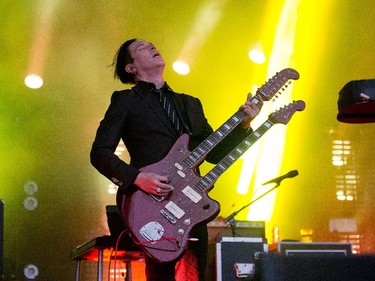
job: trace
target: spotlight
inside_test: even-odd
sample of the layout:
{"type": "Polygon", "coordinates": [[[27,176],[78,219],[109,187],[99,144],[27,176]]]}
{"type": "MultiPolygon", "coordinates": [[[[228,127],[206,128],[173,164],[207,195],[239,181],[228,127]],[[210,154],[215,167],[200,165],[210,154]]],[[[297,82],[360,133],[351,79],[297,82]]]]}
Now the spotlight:
{"type": "Polygon", "coordinates": [[[31,74],[27,75],[24,81],[25,85],[30,88],[33,89],[37,89],[42,87],[43,83],[43,79],[39,75],[35,74],[31,74]]]}
{"type": "Polygon", "coordinates": [[[190,68],[188,64],[186,62],[179,60],[178,60],[174,62],[172,66],[175,72],[181,75],[186,75],[190,72],[190,68]]]}
{"type": "Polygon", "coordinates": [[[250,60],[257,64],[262,64],[264,63],[266,59],[265,55],[262,51],[258,50],[251,50],[248,55],[250,60]]]}
{"type": "Polygon", "coordinates": [[[38,200],[34,197],[30,196],[26,198],[23,203],[26,210],[31,211],[35,210],[38,206],[38,200]]]}
{"type": "Polygon", "coordinates": [[[38,191],[38,186],[36,182],[34,181],[28,181],[28,182],[24,184],[24,190],[26,194],[31,195],[32,195],[38,191]]]}
{"type": "Polygon", "coordinates": [[[31,279],[32,280],[36,278],[39,274],[39,270],[38,269],[35,265],[31,264],[28,264],[24,269],[24,275],[27,279],[31,279]]]}

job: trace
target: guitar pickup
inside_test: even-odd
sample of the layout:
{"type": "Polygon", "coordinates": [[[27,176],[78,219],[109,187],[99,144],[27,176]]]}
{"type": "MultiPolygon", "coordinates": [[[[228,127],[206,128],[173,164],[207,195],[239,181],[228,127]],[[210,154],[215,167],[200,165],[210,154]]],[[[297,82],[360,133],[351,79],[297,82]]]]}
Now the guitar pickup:
{"type": "Polygon", "coordinates": [[[182,191],[187,197],[195,203],[198,203],[202,198],[203,197],[192,188],[190,186],[186,186],[182,191]]]}
{"type": "Polygon", "coordinates": [[[177,221],[176,220],[173,216],[172,214],[167,211],[162,209],[161,211],[160,209],[160,213],[164,216],[162,217],[166,218],[170,223],[175,224],[176,224],[177,221]]]}
{"type": "Polygon", "coordinates": [[[165,207],[172,215],[178,219],[181,219],[185,214],[185,212],[174,203],[171,201],[169,201],[165,206],[165,207]]]}

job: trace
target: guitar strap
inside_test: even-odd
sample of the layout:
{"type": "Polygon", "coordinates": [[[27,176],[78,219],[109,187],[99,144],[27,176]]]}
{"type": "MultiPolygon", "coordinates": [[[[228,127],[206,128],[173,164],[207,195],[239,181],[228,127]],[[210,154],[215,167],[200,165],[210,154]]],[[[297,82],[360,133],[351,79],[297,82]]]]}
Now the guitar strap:
{"type": "Polygon", "coordinates": [[[191,136],[192,134],[189,126],[188,117],[184,106],[181,99],[180,95],[176,93],[177,94],[173,95],[173,99],[175,103],[177,112],[179,116],[184,128],[186,133],[187,133],[191,136]]]}

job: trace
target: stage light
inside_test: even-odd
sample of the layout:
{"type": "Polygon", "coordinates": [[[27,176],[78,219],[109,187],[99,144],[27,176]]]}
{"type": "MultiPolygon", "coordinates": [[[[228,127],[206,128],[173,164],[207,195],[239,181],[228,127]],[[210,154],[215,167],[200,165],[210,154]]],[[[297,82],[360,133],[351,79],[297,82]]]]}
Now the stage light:
{"type": "Polygon", "coordinates": [[[24,82],[27,87],[32,89],[36,89],[41,88],[43,84],[43,80],[42,77],[36,74],[30,74],[25,77],[24,82]]]}
{"type": "Polygon", "coordinates": [[[24,269],[24,276],[28,279],[32,280],[36,278],[39,274],[39,272],[38,267],[33,264],[28,264],[24,269]]]}
{"type": "Polygon", "coordinates": [[[248,56],[251,61],[257,64],[263,64],[266,60],[265,54],[260,50],[259,50],[254,49],[249,51],[248,56]]]}
{"type": "MultiPolygon", "coordinates": [[[[255,199],[263,191],[260,187],[262,182],[266,181],[270,173],[275,175],[279,174],[282,164],[284,151],[286,130],[285,126],[275,126],[257,145],[257,149],[250,154],[245,155],[243,163],[241,176],[247,176],[249,184],[253,184],[253,189],[250,195],[255,199]],[[272,161],[270,165],[270,158],[272,161]],[[255,160],[250,158],[256,158],[255,160]]],[[[274,35],[266,30],[267,37],[261,40],[263,45],[271,41],[273,46],[267,61],[267,77],[271,77],[277,72],[291,64],[292,57],[294,49],[297,20],[298,20],[297,12],[300,0],[285,0],[277,17],[276,29],[274,35]]],[[[276,190],[252,206],[248,209],[247,220],[263,220],[269,223],[273,215],[277,194],[276,190]]],[[[283,93],[273,104],[265,103],[262,110],[257,119],[265,119],[274,109],[279,107],[291,99],[292,86],[288,86],[288,91],[283,93]]],[[[265,57],[258,46],[252,46],[252,52],[249,52],[249,58],[255,62],[261,62],[265,57]]],[[[241,192],[249,192],[250,188],[248,185],[245,191],[241,186],[241,192]]],[[[268,14],[269,17],[275,18],[275,15],[268,14]]],[[[247,182],[244,178],[242,182],[247,182]]],[[[239,185],[236,190],[239,190],[239,185]]]]}
{"type": "Polygon", "coordinates": [[[23,201],[23,203],[24,207],[29,211],[34,211],[38,206],[38,201],[35,197],[29,196],[23,201]]]}
{"type": "Polygon", "coordinates": [[[31,195],[32,195],[38,191],[38,186],[36,182],[34,181],[29,181],[24,184],[24,190],[26,194],[31,195]]]}
{"type": "Polygon", "coordinates": [[[212,31],[217,25],[222,16],[222,11],[227,1],[228,0],[215,1],[217,0],[206,0],[201,5],[198,11],[190,32],[184,43],[179,55],[176,57],[180,60],[175,61],[172,66],[175,72],[181,75],[185,75],[189,73],[190,69],[188,62],[193,62],[197,53],[201,48],[209,36],[212,31]]]}
{"type": "Polygon", "coordinates": [[[186,62],[179,60],[178,60],[173,63],[172,67],[175,72],[181,75],[186,75],[190,72],[190,68],[189,66],[186,62]]]}
{"type": "Polygon", "coordinates": [[[39,5],[39,10],[37,11],[39,16],[35,24],[34,28],[33,41],[31,42],[29,63],[26,72],[28,74],[24,80],[26,86],[32,89],[40,89],[43,85],[43,80],[41,76],[44,69],[44,65],[46,58],[49,53],[49,46],[50,42],[51,42],[54,24],[54,20],[57,18],[55,13],[60,2],[59,0],[47,0],[43,1],[42,5],[39,5]]]}

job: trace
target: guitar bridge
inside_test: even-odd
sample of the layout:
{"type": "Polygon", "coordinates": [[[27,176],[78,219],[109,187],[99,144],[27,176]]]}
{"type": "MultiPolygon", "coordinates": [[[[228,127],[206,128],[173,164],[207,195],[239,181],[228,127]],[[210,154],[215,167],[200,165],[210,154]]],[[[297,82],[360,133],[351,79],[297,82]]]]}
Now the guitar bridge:
{"type": "Polygon", "coordinates": [[[160,240],[164,233],[164,229],[162,225],[160,223],[153,221],[155,222],[150,222],[144,225],[139,231],[139,232],[145,239],[153,244],[160,240]]]}

